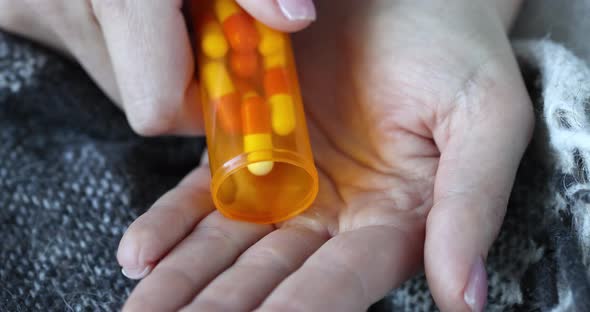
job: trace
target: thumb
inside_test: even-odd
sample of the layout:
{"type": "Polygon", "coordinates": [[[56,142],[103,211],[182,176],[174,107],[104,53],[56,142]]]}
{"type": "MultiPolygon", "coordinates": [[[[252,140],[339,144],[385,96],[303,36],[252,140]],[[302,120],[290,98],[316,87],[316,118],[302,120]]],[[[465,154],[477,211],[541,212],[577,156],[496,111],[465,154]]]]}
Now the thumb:
{"type": "Polygon", "coordinates": [[[298,31],[306,27],[316,19],[316,11],[313,0],[237,0],[238,3],[255,18],[261,22],[266,24],[271,27],[281,31],[290,32],[298,31]]]}
{"type": "Polygon", "coordinates": [[[487,84],[483,87],[474,81],[461,99],[456,108],[435,131],[435,140],[441,152],[434,190],[434,203],[427,220],[425,250],[425,266],[427,278],[435,300],[442,311],[483,311],[487,295],[487,275],[485,269],[485,260],[488,250],[495,239],[502,224],[509,196],[518,166],[531,135],[533,120],[532,107],[524,86],[516,70],[508,72],[503,68],[497,67],[485,73],[487,81],[493,80],[495,84],[487,84]]]}

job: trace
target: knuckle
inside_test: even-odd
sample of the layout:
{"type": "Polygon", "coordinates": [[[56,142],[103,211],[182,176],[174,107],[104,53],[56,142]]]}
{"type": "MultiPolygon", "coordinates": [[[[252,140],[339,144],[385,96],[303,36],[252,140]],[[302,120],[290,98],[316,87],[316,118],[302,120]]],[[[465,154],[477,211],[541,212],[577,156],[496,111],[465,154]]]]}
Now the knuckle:
{"type": "Polygon", "coordinates": [[[146,97],[147,98],[131,101],[127,108],[127,118],[132,129],[138,134],[142,136],[153,136],[167,134],[172,130],[173,130],[176,119],[176,115],[175,106],[168,104],[178,102],[166,98],[146,97]]]}
{"type": "Polygon", "coordinates": [[[15,5],[14,1],[8,0],[0,0],[0,28],[3,28],[9,31],[13,31],[18,32],[27,29],[26,25],[34,20],[34,15],[29,11],[25,5],[16,3],[15,5]]]}
{"type": "Polygon", "coordinates": [[[128,5],[130,1],[126,0],[89,0],[91,6],[95,14],[99,17],[112,15],[114,13],[126,12],[128,5]]]}
{"type": "Polygon", "coordinates": [[[277,250],[271,247],[262,247],[255,250],[248,251],[241,256],[236,263],[236,266],[241,266],[250,268],[267,269],[272,268],[273,270],[282,272],[287,274],[295,269],[295,264],[286,257],[278,252],[277,250]]]}
{"type": "Polygon", "coordinates": [[[233,237],[223,229],[213,226],[202,226],[198,229],[199,233],[200,231],[198,239],[205,240],[211,242],[216,242],[216,245],[221,246],[225,246],[238,249],[238,245],[235,241],[233,237]]]}

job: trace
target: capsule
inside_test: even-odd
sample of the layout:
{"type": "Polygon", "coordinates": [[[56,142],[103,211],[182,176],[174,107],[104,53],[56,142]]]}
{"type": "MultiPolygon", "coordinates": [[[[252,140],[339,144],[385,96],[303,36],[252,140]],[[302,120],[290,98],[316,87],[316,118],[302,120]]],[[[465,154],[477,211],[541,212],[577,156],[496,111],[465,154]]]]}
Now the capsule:
{"type": "Polygon", "coordinates": [[[253,52],[257,47],[260,39],[252,18],[245,12],[232,0],[215,0],[215,10],[218,20],[222,23],[222,28],[229,43],[232,49],[239,52],[253,52]]]}
{"type": "Polygon", "coordinates": [[[285,68],[287,65],[287,58],[284,54],[280,53],[276,53],[276,54],[269,55],[264,57],[263,61],[264,69],[268,69],[280,67],[285,68]]]}
{"type": "Polygon", "coordinates": [[[274,132],[279,135],[284,136],[292,133],[296,125],[293,98],[290,88],[288,73],[284,67],[275,67],[266,70],[264,76],[264,86],[267,97],[271,107],[272,117],[272,127],[274,132]]]}
{"type": "Polygon", "coordinates": [[[241,53],[237,52],[233,52],[230,57],[230,65],[234,74],[241,78],[246,78],[253,77],[257,73],[259,61],[258,60],[258,56],[255,51],[250,52],[241,53]]]}
{"type": "Polygon", "coordinates": [[[264,68],[267,69],[277,67],[287,67],[286,42],[285,36],[279,32],[268,27],[259,22],[256,22],[256,27],[260,34],[261,38],[258,47],[258,51],[263,57],[264,68]]]}
{"type": "Polygon", "coordinates": [[[261,55],[266,56],[272,55],[277,53],[284,54],[285,48],[285,39],[283,34],[259,22],[256,22],[255,25],[260,35],[260,41],[258,46],[258,50],[261,55]]]}
{"type": "Polygon", "coordinates": [[[210,61],[202,67],[202,74],[204,86],[210,100],[215,108],[217,119],[223,129],[228,133],[235,134],[241,132],[241,101],[239,93],[236,90],[226,67],[222,61],[210,61]]]}
{"type": "Polygon", "coordinates": [[[227,53],[229,48],[228,43],[219,24],[215,18],[215,17],[211,15],[206,15],[203,21],[202,29],[202,33],[201,48],[204,55],[210,58],[214,59],[218,59],[224,57],[227,53]]]}
{"type": "Polygon", "coordinates": [[[268,174],[272,169],[275,164],[271,161],[258,161],[265,158],[270,159],[272,155],[272,136],[270,122],[270,111],[263,98],[254,92],[249,92],[243,96],[242,120],[244,135],[244,152],[248,154],[249,160],[248,170],[253,174],[257,176],[263,176],[268,174]]]}

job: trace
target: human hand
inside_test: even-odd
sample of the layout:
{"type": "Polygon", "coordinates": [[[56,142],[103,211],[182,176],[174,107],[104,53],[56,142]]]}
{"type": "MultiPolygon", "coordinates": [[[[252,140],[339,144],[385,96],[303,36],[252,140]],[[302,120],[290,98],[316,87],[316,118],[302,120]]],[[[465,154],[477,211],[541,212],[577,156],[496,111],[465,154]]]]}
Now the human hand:
{"type": "MultiPolygon", "coordinates": [[[[466,311],[465,293],[473,306],[481,307],[485,290],[484,269],[480,265],[500,226],[516,168],[529,137],[532,123],[531,108],[500,20],[507,20],[477,1],[344,1],[330,7],[328,2],[322,3],[320,20],[314,28],[295,37],[298,62],[315,155],[321,178],[320,194],[311,210],[285,223],[272,226],[245,224],[225,219],[213,210],[208,191],[208,168],[198,168],[132,225],[121,242],[118,258],[122,266],[130,272],[153,268],[153,272],[139,284],[126,305],[126,310],[172,310],[189,304],[188,310],[249,310],[260,305],[262,310],[362,310],[424,266],[433,295],[443,311],[466,311]]],[[[0,26],[52,45],[78,59],[108,95],[123,107],[134,129],[144,135],[167,133],[199,133],[202,128],[199,105],[193,105],[192,62],[178,1],[163,2],[120,1],[130,6],[125,10],[113,1],[0,1],[0,26]]],[[[285,21],[270,13],[265,22],[285,30],[302,29],[309,21],[285,21]]]]}
{"type": "Polygon", "coordinates": [[[321,179],[319,197],[307,212],[284,223],[272,226],[241,223],[226,219],[215,211],[210,199],[208,167],[204,163],[131,225],[121,242],[117,258],[126,271],[139,275],[153,271],[135,288],[125,307],[125,311],[157,310],[234,311],[255,309],[266,311],[358,311],[366,308],[423,267],[435,300],[443,311],[482,310],[487,290],[484,260],[502,222],[515,173],[532,131],[533,112],[506,35],[510,11],[500,4],[495,11],[489,2],[467,0],[431,1],[345,0],[335,5],[329,1],[319,2],[320,20],[310,29],[296,35],[294,39],[310,134],[321,179]]]}
{"type": "MultiPolygon", "coordinates": [[[[190,135],[203,133],[202,109],[199,104],[197,83],[194,79],[194,63],[188,34],[182,12],[183,1],[98,0],[84,1],[60,0],[0,0],[0,28],[38,41],[54,48],[77,60],[108,96],[124,110],[131,126],[137,133],[147,136],[167,134],[190,135]]],[[[236,0],[251,14],[266,24],[285,31],[295,31],[306,27],[315,17],[315,11],[301,7],[301,0],[236,0]]]]}

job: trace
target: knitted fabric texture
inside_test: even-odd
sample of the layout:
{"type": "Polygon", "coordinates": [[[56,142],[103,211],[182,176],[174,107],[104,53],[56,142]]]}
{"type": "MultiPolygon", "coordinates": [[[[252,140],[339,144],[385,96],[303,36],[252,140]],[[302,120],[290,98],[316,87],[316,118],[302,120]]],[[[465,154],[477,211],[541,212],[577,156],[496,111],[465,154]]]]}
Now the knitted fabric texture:
{"type": "MultiPolygon", "coordinates": [[[[121,112],[112,105],[78,66],[24,40],[0,33],[0,311],[118,311],[135,284],[121,275],[115,256],[118,243],[127,226],[155,200],[198,164],[204,145],[204,140],[171,138],[147,139],[133,134],[121,112]]],[[[489,283],[488,311],[590,311],[590,185],[589,181],[590,147],[590,67],[567,48],[548,39],[516,40],[514,46],[537,113],[537,127],[534,138],[521,164],[501,233],[490,251],[487,263],[489,283]]],[[[424,278],[418,275],[371,307],[371,311],[437,311],[424,278]]]]}
{"type": "Polygon", "coordinates": [[[200,139],[144,139],[133,134],[121,112],[112,105],[80,68],[27,42],[0,33],[0,311],[118,311],[135,284],[122,277],[115,255],[118,243],[127,226],[164,192],[174,186],[180,178],[197,165],[204,142],[200,139]]]}

